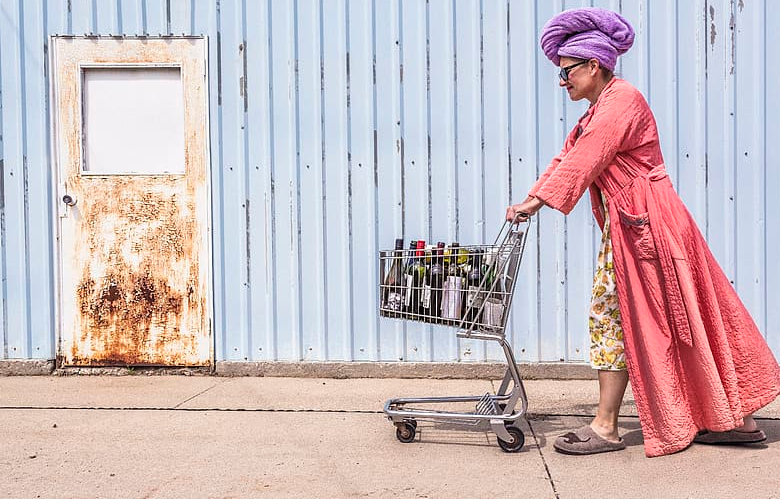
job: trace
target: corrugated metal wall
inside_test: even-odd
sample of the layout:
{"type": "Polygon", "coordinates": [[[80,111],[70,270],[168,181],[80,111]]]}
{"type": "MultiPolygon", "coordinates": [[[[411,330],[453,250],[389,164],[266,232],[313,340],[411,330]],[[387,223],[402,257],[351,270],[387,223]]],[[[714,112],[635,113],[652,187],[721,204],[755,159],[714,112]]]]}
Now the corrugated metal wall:
{"type": "MultiPolygon", "coordinates": [[[[780,161],[767,145],[780,134],[779,68],[766,48],[780,46],[780,4],[767,0],[638,0],[634,1],[418,0],[0,0],[0,131],[3,358],[51,358],[55,355],[54,225],[49,146],[47,37],[52,34],[201,34],[209,36],[213,199],[215,336],[217,360],[396,360],[425,361],[501,359],[501,353],[478,342],[456,340],[452,330],[377,319],[377,250],[390,247],[395,237],[475,243],[487,242],[498,229],[507,203],[519,200],[562,143],[566,131],[585,109],[585,103],[570,103],[557,85],[556,72],[537,47],[538,34],[545,21],[563,8],[593,5],[620,10],[638,30],[634,48],[622,60],[617,72],[645,93],[657,117],[668,169],[717,256],[776,353],[780,356],[780,267],[771,259],[780,251],[780,161]]],[[[586,357],[586,315],[597,234],[585,199],[568,218],[545,210],[534,225],[514,303],[511,339],[520,360],[582,360],[586,357]]]]}

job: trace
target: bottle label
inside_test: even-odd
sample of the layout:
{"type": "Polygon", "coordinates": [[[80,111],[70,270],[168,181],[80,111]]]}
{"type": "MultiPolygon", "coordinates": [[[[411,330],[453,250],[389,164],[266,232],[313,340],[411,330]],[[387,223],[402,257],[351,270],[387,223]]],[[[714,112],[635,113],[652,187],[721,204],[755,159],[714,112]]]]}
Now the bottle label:
{"type": "Polygon", "coordinates": [[[430,309],[431,293],[431,286],[426,283],[423,288],[422,298],[421,299],[423,309],[430,309]]]}
{"type": "Polygon", "coordinates": [[[461,295],[461,279],[456,276],[449,276],[444,286],[444,294],[442,302],[442,316],[447,319],[460,319],[460,313],[462,300],[461,295]]]}
{"type": "Polygon", "coordinates": [[[394,292],[389,293],[387,303],[385,308],[392,311],[397,311],[401,310],[403,301],[403,297],[401,293],[394,292]]]}
{"type": "Polygon", "coordinates": [[[479,309],[482,305],[484,298],[479,286],[470,286],[467,293],[466,304],[468,308],[474,308],[479,309]]]}
{"type": "Polygon", "coordinates": [[[411,303],[411,298],[413,282],[413,277],[410,275],[406,275],[406,290],[404,302],[404,307],[409,307],[411,303]]]}
{"type": "Polygon", "coordinates": [[[442,299],[440,306],[440,313],[444,318],[448,318],[448,310],[451,292],[450,294],[450,283],[446,280],[443,285],[442,299]]]}

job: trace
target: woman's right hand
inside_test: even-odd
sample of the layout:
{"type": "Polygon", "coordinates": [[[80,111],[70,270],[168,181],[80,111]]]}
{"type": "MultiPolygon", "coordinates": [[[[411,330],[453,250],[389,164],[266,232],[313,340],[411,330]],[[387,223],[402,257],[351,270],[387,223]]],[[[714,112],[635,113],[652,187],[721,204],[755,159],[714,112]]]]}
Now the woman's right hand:
{"type": "Polygon", "coordinates": [[[537,212],[544,204],[540,199],[530,196],[521,203],[509,206],[506,211],[506,220],[514,223],[526,221],[531,216],[537,212]]]}

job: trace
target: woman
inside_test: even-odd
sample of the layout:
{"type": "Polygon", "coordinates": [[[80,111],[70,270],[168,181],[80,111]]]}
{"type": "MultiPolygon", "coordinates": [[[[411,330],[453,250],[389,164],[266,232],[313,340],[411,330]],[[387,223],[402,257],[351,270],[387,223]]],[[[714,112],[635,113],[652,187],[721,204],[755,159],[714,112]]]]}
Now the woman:
{"type": "Polygon", "coordinates": [[[547,57],[560,68],[560,84],[574,101],[586,98],[592,104],[568,136],[563,147],[532,188],[526,200],[507,209],[506,218],[512,220],[534,214],[544,205],[568,214],[588,188],[595,218],[604,232],[594,283],[590,322],[592,366],[599,370],[600,397],[597,413],[590,425],[560,436],[553,445],[558,451],[571,454],[591,454],[625,448],[617,427],[619,408],[630,377],[644,437],[646,456],[666,455],[685,448],[693,441],[704,443],[755,443],[767,438],[750,415],[780,394],[780,368],[756,326],[714,258],[697,226],[675,191],[664,167],[655,120],[643,96],[633,86],[613,75],[616,59],[633,45],[634,32],[629,23],[618,14],[597,7],[565,11],[551,19],[542,30],[541,45],[547,57]]]}

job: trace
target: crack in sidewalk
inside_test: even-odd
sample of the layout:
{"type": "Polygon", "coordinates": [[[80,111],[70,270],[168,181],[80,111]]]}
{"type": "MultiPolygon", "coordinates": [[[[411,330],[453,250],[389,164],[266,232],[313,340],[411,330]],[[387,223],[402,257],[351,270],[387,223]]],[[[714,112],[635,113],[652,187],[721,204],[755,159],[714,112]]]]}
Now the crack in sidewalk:
{"type": "Polygon", "coordinates": [[[559,495],[556,488],[555,483],[544,455],[540,444],[533,426],[532,422],[529,418],[527,421],[529,427],[541,459],[555,498],[556,499],[560,499],[559,495]]]}
{"type": "Polygon", "coordinates": [[[173,409],[177,409],[184,404],[203,394],[217,386],[217,383],[214,383],[214,384],[199,392],[186,399],[173,407],[173,409]]]}

